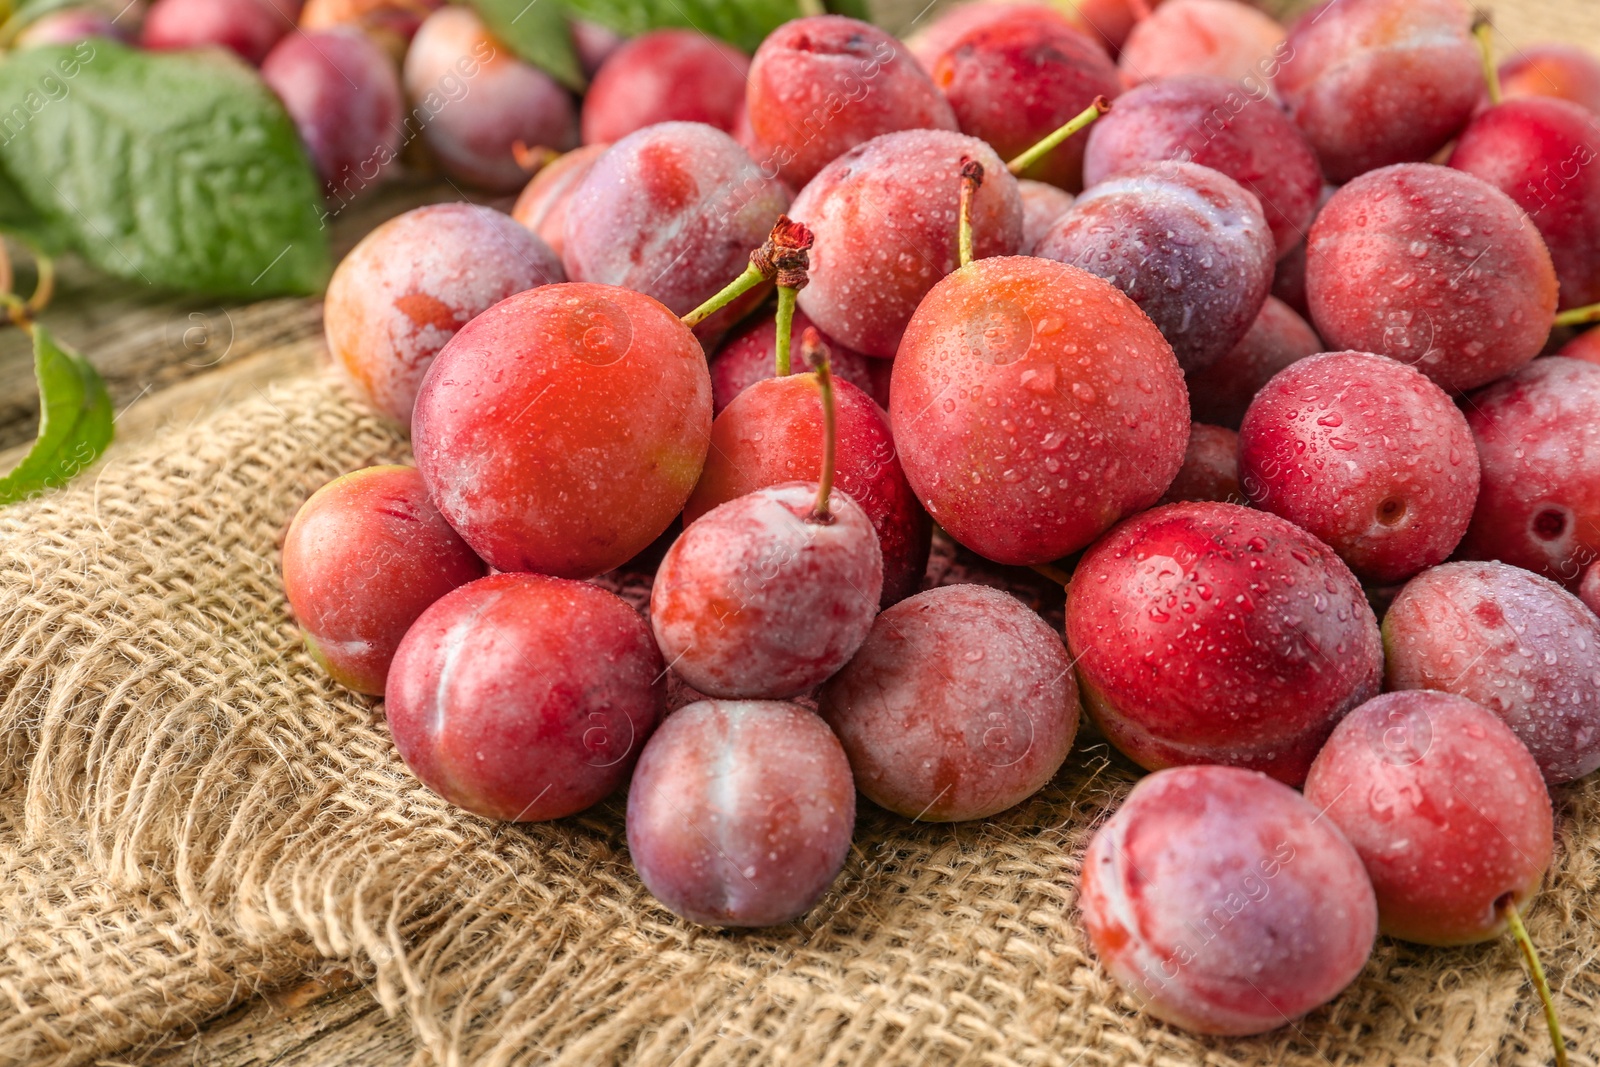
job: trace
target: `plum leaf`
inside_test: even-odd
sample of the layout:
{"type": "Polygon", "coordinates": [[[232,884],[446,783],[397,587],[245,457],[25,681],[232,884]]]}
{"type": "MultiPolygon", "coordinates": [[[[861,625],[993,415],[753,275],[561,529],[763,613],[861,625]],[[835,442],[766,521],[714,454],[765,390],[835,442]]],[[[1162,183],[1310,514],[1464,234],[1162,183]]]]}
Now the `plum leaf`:
{"type": "Polygon", "coordinates": [[[104,382],[87,360],[57,344],[42,325],[33,325],[35,372],[40,392],[41,420],[36,440],[18,464],[0,479],[0,505],[9,504],[67,482],[80,471],[92,464],[102,453],[113,437],[113,412],[104,382]]]}

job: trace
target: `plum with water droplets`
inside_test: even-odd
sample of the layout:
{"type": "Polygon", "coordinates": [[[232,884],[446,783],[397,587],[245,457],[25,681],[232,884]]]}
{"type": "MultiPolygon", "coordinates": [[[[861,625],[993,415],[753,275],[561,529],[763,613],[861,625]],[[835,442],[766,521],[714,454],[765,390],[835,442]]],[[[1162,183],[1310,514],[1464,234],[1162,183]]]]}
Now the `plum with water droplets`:
{"type": "MultiPolygon", "coordinates": [[[[679,316],[689,313],[745,270],[750,252],[763,244],[775,222],[789,206],[789,195],[782,183],[766,175],[728,134],[701,123],[671,122],[651,126],[624,137],[598,158],[578,187],[566,209],[563,258],[569,279],[630,288],[658,300],[679,316]]],[[[770,289],[759,285],[710,317],[696,332],[703,338],[715,338],[759,304],[770,289]]]]}
{"type": "Polygon", "coordinates": [[[1256,195],[1275,239],[1275,258],[1280,259],[1304,238],[1316,211],[1323,178],[1315,156],[1302,134],[1272,99],[1249,95],[1237,82],[1218,76],[1193,75],[1169,78],[1138,87],[1118,98],[1113,109],[1089,128],[1084,161],[1084,180],[1090,186],[1144,164],[1166,161],[1192,162],[1222,172],[1256,195]]]}
{"type": "Polygon", "coordinates": [[[692,29],[661,29],[643,33],[621,45],[601,66],[584,97],[581,119],[582,140],[587,144],[614,142],[644,127],[667,121],[701,122],[732,134],[745,107],[745,84],[751,60],[732,46],[692,29]]]}
{"type": "Polygon", "coordinates": [[[894,364],[890,409],[894,437],[911,486],[934,519],[961,544],[999,563],[1024,565],[1049,562],[1079,550],[1121,518],[1153,505],[1167,489],[1181,464],[1188,435],[1188,404],[1182,375],[1171,348],[1138,307],[1110,283],[1076,267],[1027,256],[974,261],[941,281],[916,311],[894,364]]]}
{"type": "Polygon", "coordinates": [[[596,576],[633,558],[666,530],[681,511],[704,465],[711,427],[711,389],[703,351],[689,329],[661,303],[629,290],[582,283],[542,286],[506,299],[474,318],[441,350],[420,386],[413,419],[413,444],[419,468],[439,509],[474,550],[499,571],[532,571],[577,579],[596,576]]]}
{"type": "Polygon", "coordinates": [[[786,923],[803,915],[821,899],[840,872],[848,854],[855,821],[855,789],[847,759],[836,738],[812,711],[787,702],[706,700],[686,706],[670,715],[645,748],[630,785],[626,821],[629,852],[640,878],[653,895],[678,916],[708,926],[755,927],[786,923]]]}
{"type": "MultiPolygon", "coordinates": [[[[763,313],[742,324],[710,360],[714,415],[720,415],[736,397],[753,384],[776,376],[775,354],[776,320],[773,314],[763,313]]],[[[820,341],[829,348],[831,372],[838,381],[847,382],[868,395],[881,407],[887,404],[889,363],[862,355],[839,344],[819,332],[820,341]]],[[[793,335],[801,336],[807,328],[816,328],[803,313],[796,311],[792,324],[793,335]]],[[[792,373],[804,370],[797,364],[791,364],[792,373]]]]}
{"type": "Polygon", "coordinates": [[[490,306],[518,292],[565,279],[559,260],[539,238],[493,208],[463,203],[422,206],[390,220],[368,234],[338,266],[329,284],[324,309],[326,339],[332,356],[367,402],[401,425],[410,425],[418,388],[433,359],[456,332],[490,306]]]}
{"type": "Polygon", "coordinates": [[[1020,22],[1039,22],[1058,27],[1075,28],[1075,22],[1069,13],[1049,4],[1017,2],[962,3],[942,9],[936,17],[924,23],[904,40],[905,46],[923,69],[931,72],[934,63],[962,38],[975,31],[998,25],[1008,25],[1020,22]]]}
{"type": "Polygon", "coordinates": [[[1552,857],[1554,828],[1551,801],[1537,764],[1517,736],[1495,715],[1472,701],[1446,692],[1410,691],[1384,694],[1356,709],[1340,723],[1315,761],[1306,782],[1305,797],[1342,831],[1360,856],[1375,888],[1380,928],[1385,935],[1430,945],[1461,945],[1488,940],[1506,932],[1505,902],[1510,899],[1519,909],[1534,896],[1552,857]]]}
{"type": "Polygon", "coordinates": [[[429,500],[422,479],[414,467],[380,466],[359,470],[334,479],[311,496],[297,512],[285,537],[282,553],[284,592],[311,654],[336,681],[359,692],[382,696],[392,660],[403,636],[422,612],[451,590],[485,574],[484,564],[452,529],[429,500]]]}
{"type": "Polygon", "coordinates": [[[384,709],[396,747],[409,769],[435,793],[477,815],[509,821],[543,821],[575,814],[602,800],[622,784],[666,708],[665,668],[646,624],[634,608],[618,596],[589,583],[529,574],[494,574],[458,588],[432,605],[407,633],[394,657],[384,709]]]}
{"type": "Polygon", "coordinates": [[[1382,354],[1413,366],[1450,391],[1472,389],[1517,370],[1541,352],[1552,325],[1557,299],[1557,279],[1547,247],[1520,207],[1504,193],[1475,176],[1447,167],[1421,163],[1398,165],[1367,173],[1339,189],[1319,212],[1308,239],[1306,290],[1314,326],[1330,347],[1382,354]]]}
{"type": "Polygon", "coordinates": [[[577,141],[577,116],[570,94],[548,74],[523,60],[491,34],[471,7],[450,5],[428,15],[407,49],[401,78],[416,119],[423,120],[422,138],[448,176],[492,192],[515,193],[528,179],[514,149],[517,143],[563,151],[577,141]]]}
{"type": "Polygon", "coordinates": [[[1430,689],[1453,693],[1483,705],[1503,719],[1532,754],[1550,785],[1573,781],[1600,767],[1600,620],[1574,596],[1552,582],[1516,567],[1496,562],[1453,562],[1431,569],[1411,580],[1392,604],[1383,622],[1388,688],[1396,690],[1430,689]]]}
{"type": "Polygon", "coordinates": [[[814,232],[816,243],[810,254],[810,283],[798,296],[799,306],[821,330],[850,348],[872,356],[893,359],[912,315],[935,284],[958,266],[958,211],[963,160],[971,159],[983,167],[985,176],[973,199],[972,222],[975,258],[1013,255],[1021,245],[1023,214],[1017,183],[995,152],[979,139],[941,130],[913,130],[888,134],[862,144],[830,163],[799,193],[789,214],[814,232]]]}
{"type": "Polygon", "coordinates": [[[1471,395],[1465,409],[1482,464],[1482,486],[1473,519],[1459,551],[1462,558],[1500,560],[1539,573],[1573,588],[1585,566],[1600,555],[1600,364],[1558,356],[1538,359],[1509,377],[1471,395]]]}
{"type": "MultiPolygon", "coordinates": [[[[1011,19],[975,29],[953,42],[928,68],[933,80],[949,101],[962,132],[989,143],[1002,158],[1015,158],[1071,120],[1100,97],[1113,98],[1123,89],[1118,73],[1098,43],[1072,27],[1037,19],[1011,19]]],[[[1021,172],[1025,176],[1075,192],[1083,186],[1083,138],[1072,138],[1021,172]]]]}
{"type": "Polygon", "coordinates": [[[1171,503],[1187,501],[1210,501],[1244,503],[1245,497],[1240,483],[1239,460],[1239,435],[1231,429],[1197,422],[1191,425],[1188,443],[1181,468],[1159,503],[1171,503]]]}
{"type": "Polygon", "coordinates": [[[1547,245],[1559,282],[1561,308],[1574,308],[1600,301],[1600,167],[1594,166],[1600,153],[1600,114],[1568,101],[1545,98],[1507,101],[1482,113],[1460,134],[1448,164],[1475,175],[1504,192],[1526,212],[1547,245]]]}
{"type": "Polygon", "coordinates": [[[805,186],[828,164],[855,147],[890,132],[919,129],[957,130],[957,123],[948,103],[902,43],[868,23],[833,14],[791,20],[766,37],[752,59],[746,92],[751,154],[768,173],[775,173],[793,188],[805,186]]]}
{"type": "Polygon", "coordinates": [[[1128,519],[1094,544],[1078,564],[1068,596],[1065,636],[1076,661],[1086,709],[1108,739],[1133,761],[1148,769],[1215,762],[1259,770],[1298,787],[1318,750],[1340,718],[1378,692],[1384,662],[1377,623],[1357,580],[1331,548],[1278,516],[1227,503],[1170,504],[1128,519]]]}
{"type": "Polygon", "coordinates": [[[1484,88],[1480,55],[1471,31],[1473,12],[1463,0],[1335,0],[1302,17],[1292,27],[1286,40],[1290,55],[1280,66],[1274,82],[1278,94],[1315,149],[1326,176],[1337,184],[1379,167],[1428,159],[1466,124],[1484,88]]]}
{"type": "Polygon", "coordinates": [[[610,146],[605,144],[588,144],[560,155],[541,168],[529,181],[517,198],[511,212],[512,217],[539,236],[559,258],[564,251],[566,214],[573,196],[597,160],[610,146]]]}
{"type": "Polygon", "coordinates": [[[1322,353],[1296,362],[1269,381],[1251,404],[1240,429],[1240,478],[1251,503],[1292,521],[1332,547],[1362,580],[1379,585],[1397,583],[1448,558],[1468,529],[1480,484],[1479,456],[1465,418],[1442,389],[1419,372],[1385,357],[1359,352],[1322,353]]]}
{"type": "Polygon", "coordinates": [[[1221,172],[1194,163],[1160,162],[1140,165],[1098,183],[1081,194],[1037,245],[1034,255],[1079,267],[1107,280],[1127,294],[1160,329],[1186,372],[1198,371],[1224,356],[1245,336],[1264,304],[1272,283],[1275,246],[1258,198],[1221,172]]]}
{"type": "Polygon", "coordinates": [[[1133,26],[1117,62],[1126,82],[1131,86],[1187,75],[1209,75],[1221,77],[1263,99],[1270,93],[1272,80],[1284,62],[1293,55],[1285,47],[1286,30],[1262,10],[1234,0],[1169,0],[1133,26]]]}
{"type": "MultiPolygon", "coordinates": [[[[1600,114],[1600,60],[1582,47],[1557,41],[1521,46],[1499,66],[1499,74],[1503,100],[1544,97],[1571,101],[1600,114]]],[[[1489,104],[1485,95],[1483,104],[1489,104]]]]}
{"type": "Polygon", "coordinates": [[[1579,587],[1579,595],[1584,604],[1600,616],[1600,559],[1588,566],[1579,587]]]}
{"type": "Polygon", "coordinates": [[[1245,337],[1228,354],[1206,368],[1189,376],[1188,382],[1192,414],[1195,420],[1235,429],[1240,425],[1251,402],[1259,391],[1279,372],[1300,359],[1324,351],[1323,344],[1307,322],[1286,303],[1274,296],[1269,296],[1245,337]]]}
{"type": "Polygon", "coordinates": [[[1056,186],[1028,179],[1022,179],[1017,182],[1023,210],[1023,236],[1017,254],[1031,255],[1038,242],[1073,203],[1073,195],[1056,186]]]}
{"type": "Polygon", "coordinates": [[[1037,615],[1009,594],[980,585],[954,585],[927,590],[882,612],[851,662],[826,684],[819,696],[819,712],[840,738],[862,794],[885,808],[912,819],[940,822],[983,818],[1019,804],[1049,782],[1070,751],[1081,715],[1077,687],[1062,639],[1037,615]]]}
{"type": "Polygon", "coordinates": [[[1340,831],[1300,794],[1264,775],[1230,767],[1200,766],[1163,770],[1142,780],[1092,838],[1084,858],[1079,902],[1090,944],[1106,969],[1143,1010],[1174,1025],[1202,1034],[1247,1035],[1273,1030],[1333,999],[1359,974],[1369,958],[1377,932],[1377,908],[1372,885],[1355,850],[1340,831]]]}

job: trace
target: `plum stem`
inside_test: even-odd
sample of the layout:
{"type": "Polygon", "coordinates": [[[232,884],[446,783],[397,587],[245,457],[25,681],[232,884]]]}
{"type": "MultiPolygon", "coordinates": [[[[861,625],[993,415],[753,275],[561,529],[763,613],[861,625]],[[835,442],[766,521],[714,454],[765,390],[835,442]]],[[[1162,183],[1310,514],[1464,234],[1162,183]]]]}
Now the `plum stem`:
{"type": "Polygon", "coordinates": [[[780,287],[777,291],[778,298],[776,315],[775,348],[775,369],[777,377],[785,377],[791,373],[791,344],[795,304],[798,290],[787,287],[780,287]]]}
{"type": "Polygon", "coordinates": [[[822,407],[824,435],[822,461],[815,506],[809,520],[825,524],[831,523],[830,498],[835,476],[837,428],[829,350],[815,327],[808,327],[803,334],[801,345],[802,356],[815,373],[822,407]]]}
{"type": "Polygon", "coordinates": [[[775,279],[779,287],[799,290],[807,284],[808,253],[814,242],[814,236],[806,226],[781,215],[765,243],[750,254],[749,265],[739,276],[701,305],[682,317],[681,322],[693,328],[755,287],[775,279]]]}
{"type": "Polygon", "coordinates": [[[1595,303],[1558,313],[1553,320],[1555,326],[1575,326],[1600,321],[1600,303],[1595,303]]]}
{"type": "Polygon", "coordinates": [[[0,292],[0,305],[8,321],[31,334],[33,319],[52,301],[55,285],[55,273],[53,260],[34,249],[38,277],[32,295],[25,301],[11,290],[15,281],[9,257],[0,247],[0,259],[3,263],[4,288],[0,292]]]}
{"type": "Polygon", "coordinates": [[[1112,108],[1110,102],[1105,96],[1097,96],[1089,106],[1062,126],[1009,162],[1006,167],[1011,174],[1018,175],[1064,142],[1073,135],[1089,125],[1112,108]]]}
{"type": "Polygon", "coordinates": [[[1502,909],[1508,921],[1511,933],[1523,956],[1525,964],[1540,998],[1553,1045],[1557,1067],[1568,1067],[1567,1047],[1562,1034],[1559,1021],[1548,982],[1538,955],[1519,914],[1514,897],[1508,894],[1502,909]]]}
{"type": "Polygon", "coordinates": [[[963,156],[960,169],[961,182],[958,223],[958,255],[959,265],[964,267],[971,263],[974,257],[973,249],[972,208],[974,198],[984,179],[984,167],[977,161],[963,156]]]}
{"type": "Polygon", "coordinates": [[[1475,14],[1472,30],[1480,51],[1487,92],[1491,105],[1498,105],[1502,100],[1502,90],[1496,65],[1494,61],[1493,47],[1491,38],[1492,26],[1487,12],[1479,11],[1475,14]]]}
{"type": "Polygon", "coordinates": [[[562,154],[544,145],[530,147],[520,140],[513,141],[512,148],[513,158],[519,168],[531,176],[542,170],[562,154]]]}

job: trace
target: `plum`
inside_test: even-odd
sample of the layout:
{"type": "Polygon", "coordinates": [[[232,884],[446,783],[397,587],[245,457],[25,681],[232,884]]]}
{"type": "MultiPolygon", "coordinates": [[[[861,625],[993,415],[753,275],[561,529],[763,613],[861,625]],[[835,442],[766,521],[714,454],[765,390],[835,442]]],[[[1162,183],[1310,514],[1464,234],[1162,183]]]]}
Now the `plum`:
{"type": "Polygon", "coordinates": [[[1272,100],[1246,92],[1237,82],[1217,76],[1190,75],[1167,78],[1135,88],[1117,99],[1115,107],[1089,129],[1084,160],[1084,182],[1093,185],[1146,164],[1167,161],[1193,162],[1223,173],[1257,196],[1274,238],[1277,260],[1303,241],[1316,212],[1323,179],[1315,156],[1303,135],[1272,100]]]}
{"type": "Polygon", "coordinates": [[[923,24],[903,42],[905,47],[925,71],[931,72],[934,63],[954,46],[959,39],[974,31],[997,25],[1018,22],[1039,22],[1069,28],[1080,28],[1066,11],[1048,4],[998,1],[992,2],[959,4],[943,8],[936,17],[923,24]]]}
{"type": "Polygon", "coordinates": [[[1056,186],[1028,179],[1021,179],[1017,183],[1023,209],[1023,236],[1017,253],[1023,255],[1031,255],[1038,242],[1073,203],[1073,195],[1056,186]]]}
{"type": "Polygon", "coordinates": [[[704,700],[673,712],[644,748],[629,791],[626,825],[629,852],[642,882],[669,910],[693,922],[724,927],[758,927],[788,922],[811,910],[837,877],[848,854],[855,820],[855,791],[848,762],[836,738],[813,712],[788,702],[704,700]]]}
{"type": "Polygon", "coordinates": [[[1314,326],[1331,348],[1377,353],[1414,366],[1449,391],[1469,390],[1515,371],[1542,351],[1556,310],[1557,280],[1548,249],[1520,207],[1500,190],[1461,170],[1421,163],[1396,165],[1364,174],[1338,190],[1317,215],[1308,239],[1306,290],[1314,326]]]}
{"type": "Polygon", "coordinates": [[[551,160],[532,177],[515,202],[511,213],[513,217],[541,238],[559,258],[563,254],[566,215],[573,196],[598,159],[610,145],[590,144],[574,149],[551,160]]]}
{"type": "Polygon", "coordinates": [[[1472,699],[1500,716],[1528,749],[1551,785],[1576,780],[1600,767],[1600,631],[1600,620],[1570,593],[1546,579],[1504,563],[1462,561],[1431,568],[1410,581],[1392,603],[1383,623],[1388,688],[1395,690],[1433,689],[1472,699]]]}
{"type": "MultiPolygon", "coordinates": [[[[816,376],[808,373],[760,380],[744,390],[717,417],[711,430],[711,444],[704,471],[683,511],[690,523],[720,505],[761,488],[801,480],[819,479],[823,460],[823,412],[816,376]]],[[[836,482],[866,513],[878,535],[883,561],[882,604],[891,604],[917,591],[927,566],[932,525],[908,484],[885,413],[861,390],[845,382],[833,382],[837,435],[836,482]]]]}
{"type": "Polygon", "coordinates": [[[351,26],[378,37],[387,34],[404,43],[410,43],[427,16],[444,5],[444,0],[306,0],[300,19],[300,28],[309,32],[351,26]]]}
{"type": "Polygon", "coordinates": [[[1067,605],[1066,636],[1077,665],[1086,708],[1105,736],[1134,762],[1149,769],[1185,764],[1218,763],[1257,769],[1297,787],[1332,728],[1344,714],[1378,693],[1384,662],[1377,622],[1356,578],[1330,548],[1283,518],[1228,503],[1200,502],[1165,505],[1123,522],[1087,550],[1073,576],[1067,605]]]}
{"type": "Polygon", "coordinates": [[[1600,617],[1600,559],[1589,565],[1579,586],[1579,595],[1584,604],[1600,617]]]}
{"type": "Polygon", "coordinates": [[[766,37],[752,59],[746,91],[751,155],[761,163],[764,173],[774,174],[796,190],[804,186],[827,165],[853,148],[890,132],[918,129],[957,130],[957,123],[949,104],[901,43],[867,23],[835,14],[792,19],[766,37]]]}
{"type": "Polygon", "coordinates": [[[564,577],[588,578],[620,565],[659,537],[680,513],[702,470],[711,432],[711,389],[703,351],[688,328],[661,303],[633,291],[585,283],[547,285],[504,299],[469,322],[443,347],[421,384],[413,418],[413,445],[419,468],[439,509],[474,550],[499,571],[529,570],[564,577]]]}
{"type": "Polygon", "coordinates": [[[1150,1015],[1202,1034],[1247,1035],[1276,1029],[1332,999],[1360,973],[1372,951],[1379,919],[1373,887],[1356,852],[1337,828],[1296,792],[1262,774],[1228,767],[1202,766],[1163,770],[1142,780],[1092,838],[1084,858],[1079,902],[1090,944],[1113,977],[1150,1015]]]}
{"type": "Polygon", "coordinates": [[[730,45],[691,29],[663,29],[647,32],[624,43],[608,57],[595,76],[584,99],[581,120],[582,140],[587,144],[614,142],[644,127],[667,121],[701,122],[732,134],[745,107],[745,86],[751,60],[730,45]]]}
{"type": "Polygon", "coordinates": [[[1446,692],[1412,691],[1383,694],[1356,709],[1339,724],[1311,768],[1304,796],[1342,831],[1360,856],[1375,888],[1380,929],[1389,936],[1430,945],[1458,945],[1488,940],[1506,931],[1506,900],[1520,907],[1536,893],[1553,853],[1553,812],[1541,771],[1516,735],[1492,713],[1470,700],[1446,692]]]}
{"type": "Polygon", "coordinates": [[[1034,255],[1078,266],[1107,280],[1127,294],[1160,329],[1185,372],[1197,372],[1225,355],[1244,338],[1263,306],[1272,282],[1276,246],[1257,197],[1222,173],[1194,163],[1162,162],[1139,165],[1086,189],[1036,246],[1034,255]]]}
{"type": "Polygon", "coordinates": [[[1498,73],[1504,100],[1543,97],[1568,100],[1600,114],[1600,60],[1583,48],[1572,44],[1549,42],[1518,47],[1515,55],[1501,64],[1498,73]]]}
{"type": "Polygon", "coordinates": [[[913,314],[934,285],[958,266],[957,229],[961,166],[970,159],[983,167],[986,177],[973,199],[972,230],[976,257],[1014,255],[1022,241],[1022,205],[1016,182],[994,151],[981,140],[945,130],[912,130],[884,135],[857,146],[822,169],[796,198],[790,215],[813,230],[817,241],[811,253],[810,284],[799,294],[799,306],[819,329],[855,351],[884,358],[894,357],[913,314]]]}
{"type": "Polygon", "coordinates": [[[329,283],[324,309],[325,329],[330,352],[366,402],[402,425],[409,425],[421,380],[438,352],[462,326],[495,303],[524,290],[565,279],[559,261],[542,241],[499,211],[478,205],[458,203],[424,206],[390,220],[368,234],[339,265],[329,283]]]}
{"type": "Polygon", "coordinates": [[[1271,90],[1271,82],[1282,64],[1292,56],[1285,44],[1286,29],[1263,11],[1236,0],[1169,0],[1149,16],[1134,25],[1122,49],[1118,64],[1126,82],[1132,86],[1183,75],[1210,75],[1222,77],[1263,99],[1271,90]]]}
{"type": "MultiPolygon", "coordinates": [[[[735,398],[756,382],[776,377],[775,356],[776,316],[763,313],[746,322],[722,345],[710,362],[714,415],[720,415],[735,398]]],[[[838,344],[819,332],[820,340],[829,347],[832,373],[838,381],[847,382],[869,396],[881,407],[887,404],[887,381],[875,372],[876,368],[889,366],[884,361],[872,359],[838,344]]],[[[803,313],[796,311],[791,328],[795,335],[802,335],[807,328],[816,328],[803,313]]],[[[800,371],[798,365],[792,365],[792,371],[800,371]]]]}
{"type": "Polygon", "coordinates": [[[1559,308],[1574,308],[1600,301],[1600,167],[1591,166],[1600,154],[1600,114],[1568,101],[1548,98],[1509,100],[1482,113],[1460,134],[1448,164],[1477,176],[1508,195],[1531,219],[1548,249],[1560,284],[1559,308]]]}
{"type": "Polygon", "coordinates": [[[1339,185],[1377,168],[1428,159],[1465,126],[1484,87],[1480,54],[1471,31],[1473,13],[1463,0],[1337,0],[1296,21],[1287,38],[1289,56],[1279,67],[1273,84],[1292,117],[1308,137],[1329,180],[1339,185]]]}
{"type": "MultiPolygon", "coordinates": [[[[620,140],[598,158],[571,197],[564,226],[563,262],[571,280],[621,286],[652,296],[680,316],[694,310],[743,271],[752,250],[759,248],[789,204],[789,193],[779,181],[764,174],[728,134],[701,123],[667,122],[642,129],[620,140]]],[[[762,301],[769,289],[759,286],[717,313],[700,328],[701,337],[715,338],[762,301]]]]}
{"type": "Polygon", "coordinates": [[[1244,503],[1245,497],[1241,485],[1239,465],[1239,434],[1232,429],[1196,422],[1191,425],[1183,464],[1159,504],[1189,501],[1210,501],[1244,503]]]}
{"type": "Polygon", "coordinates": [[[517,57],[507,46],[493,38],[471,7],[451,5],[430,14],[417,31],[405,56],[402,80],[424,140],[448,176],[495,193],[513,193],[523,186],[528,176],[516,158],[515,145],[540,146],[563,152],[577,141],[577,117],[571,97],[553,78],[517,57]]]}
{"type": "Polygon", "coordinates": [[[526,574],[494,574],[460,587],[431,606],[409,630],[395,655],[384,708],[397,750],[417,779],[448,801],[483,817],[512,821],[544,821],[572,815],[599,802],[621,785],[665,711],[666,687],[664,664],[644,621],[627,601],[590,583],[526,574]]]}
{"type": "MultiPolygon", "coordinates": [[[[1096,42],[1072,27],[1038,19],[1015,18],[968,31],[932,62],[928,72],[948,101],[962,132],[987,142],[1004,159],[1017,157],[1100,99],[1115,97],[1123,88],[1116,69],[1096,42]]],[[[1019,174],[1075,192],[1083,187],[1083,138],[1072,138],[1019,174]]]]}
{"type": "Polygon", "coordinates": [[[1556,355],[1597,364],[1600,364],[1600,328],[1591,328],[1574,337],[1559,349],[1556,355]]]}
{"type": "Polygon", "coordinates": [[[1171,348],[1139,308],[1110,283],[1075,267],[1028,256],[973,261],[940,282],[916,311],[894,364],[889,414],[909,483],[933,518],[960,543],[996,562],[1025,565],[1049,562],[1081,549],[1121,518],[1150,506],[1160,498],[1181,466],[1190,423],[1185,386],[1171,348]]]}
{"type": "Polygon", "coordinates": [[[1040,617],[1007,593],[979,585],[953,585],[928,590],[897,604],[880,614],[853,660],[820,691],[819,711],[845,747],[860,792],[881,806],[912,819],[940,822],[984,818],[1016,805],[1044,787],[1065,760],[1077,731],[1080,713],[1077,687],[1062,640],[1040,617]]]}
{"type": "Polygon", "coordinates": [[[259,65],[275,44],[294,28],[299,12],[299,0],[156,0],[145,17],[140,38],[143,47],[153,50],[185,49],[213,45],[229,49],[253,65],[259,65]]]}
{"type": "Polygon", "coordinates": [[[48,12],[31,21],[15,36],[15,47],[22,48],[58,44],[73,44],[89,38],[104,38],[126,42],[133,38],[133,32],[120,19],[95,8],[85,6],[63,8],[48,12]]]}
{"type": "Polygon", "coordinates": [[[1256,320],[1244,337],[1226,356],[1188,378],[1191,413],[1197,421],[1235,429],[1240,425],[1252,400],[1273,376],[1296,361],[1324,350],[1322,343],[1306,321],[1283,301],[1269,295],[1256,320]]]}
{"type": "Polygon", "coordinates": [[[798,696],[829,678],[848,662],[869,632],[882,593],[883,557],[870,518],[845,492],[833,492],[826,510],[819,504],[817,483],[790,482],[760,489],[720,505],[688,524],[663,558],[652,587],[650,615],[657,642],[675,672],[697,691],[712,697],[774,699],[798,696]]]}
{"type": "Polygon", "coordinates": [[[484,575],[485,567],[429,501],[422,479],[414,467],[378,466],[356,471],[333,480],[313,494],[297,512],[284,538],[282,561],[285,594],[312,657],[339,683],[362,693],[382,696],[394,654],[407,630],[428,607],[455,588],[484,575]]]}
{"type": "Polygon", "coordinates": [[[334,193],[355,195],[384,177],[398,157],[404,142],[402,89],[391,59],[372,39],[353,28],[291,33],[276,45],[261,64],[261,76],[283,102],[325,186],[334,193]]]}
{"type": "Polygon", "coordinates": [[[1450,557],[1470,523],[1480,484],[1479,459],[1467,421],[1445,392],[1417,370],[1381,356],[1357,352],[1318,354],[1294,363],[1268,382],[1251,404],[1240,429],[1239,474],[1250,503],[1292,521],[1333,548],[1359,578],[1376,585],[1395,584],[1450,557]]]}
{"type": "Polygon", "coordinates": [[[1482,465],[1482,484],[1474,517],[1460,548],[1461,558],[1500,560],[1544,575],[1573,588],[1584,566],[1600,555],[1600,364],[1558,356],[1535,360],[1513,375],[1471,395],[1465,409],[1482,465]]]}

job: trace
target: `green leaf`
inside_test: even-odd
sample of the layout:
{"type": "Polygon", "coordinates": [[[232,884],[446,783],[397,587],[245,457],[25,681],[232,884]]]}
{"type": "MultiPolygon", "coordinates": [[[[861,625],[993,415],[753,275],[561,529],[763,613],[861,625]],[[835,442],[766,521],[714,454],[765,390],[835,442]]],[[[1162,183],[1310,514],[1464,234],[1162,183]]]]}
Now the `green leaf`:
{"type": "Polygon", "coordinates": [[[315,292],[324,284],[330,268],[327,235],[321,221],[322,190],[286,113],[255,72],[221,52],[145,53],[99,39],[14,52],[0,62],[0,166],[46,228],[102,270],[159,287],[236,297],[315,292]]]}
{"type": "Polygon", "coordinates": [[[753,52],[765,37],[784,22],[801,16],[798,0],[567,0],[569,7],[582,16],[629,35],[664,27],[689,27],[730,42],[747,52],[753,52]]]}
{"type": "Polygon", "coordinates": [[[113,417],[110,399],[102,380],[87,360],[58,346],[41,325],[33,326],[36,377],[41,395],[41,421],[36,441],[16,467],[0,479],[0,505],[9,504],[62,484],[93,463],[102,453],[113,437],[113,417]]]}
{"type": "Polygon", "coordinates": [[[545,71],[574,91],[582,91],[586,84],[567,21],[567,13],[559,0],[472,0],[473,5],[493,34],[521,58],[545,71]]]}
{"type": "Polygon", "coordinates": [[[50,256],[57,256],[69,246],[68,237],[51,225],[31,204],[4,167],[0,165],[0,232],[18,237],[36,249],[50,256]]]}

